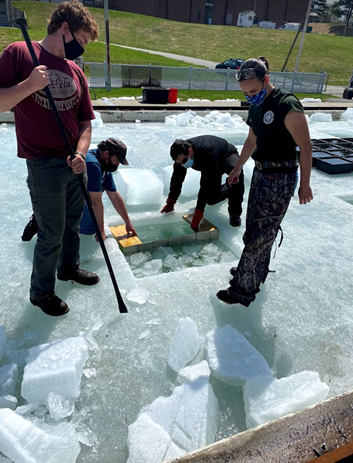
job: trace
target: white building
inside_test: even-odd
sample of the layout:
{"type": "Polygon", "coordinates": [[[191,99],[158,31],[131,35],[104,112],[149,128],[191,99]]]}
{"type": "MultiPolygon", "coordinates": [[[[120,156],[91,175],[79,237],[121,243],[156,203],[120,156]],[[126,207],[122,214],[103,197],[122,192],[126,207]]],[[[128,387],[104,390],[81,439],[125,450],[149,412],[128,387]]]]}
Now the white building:
{"type": "Polygon", "coordinates": [[[238,18],[237,26],[240,27],[252,27],[253,23],[254,23],[255,13],[256,12],[248,10],[239,13],[238,18]]]}

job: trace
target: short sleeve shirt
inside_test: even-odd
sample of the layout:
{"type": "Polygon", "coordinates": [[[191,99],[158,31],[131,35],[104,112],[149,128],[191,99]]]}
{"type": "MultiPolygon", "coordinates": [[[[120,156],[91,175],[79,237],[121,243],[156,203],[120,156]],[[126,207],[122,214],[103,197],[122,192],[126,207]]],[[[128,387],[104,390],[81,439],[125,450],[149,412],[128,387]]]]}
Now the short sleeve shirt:
{"type": "Polygon", "coordinates": [[[99,161],[99,149],[89,150],[87,153],[86,159],[87,175],[88,179],[87,190],[90,192],[100,192],[109,191],[113,192],[117,190],[113,177],[112,173],[103,171],[99,161]]]}
{"type": "Polygon", "coordinates": [[[287,129],[284,122],[287,114],[292,111],[304,112],[303,107],[296,96],[282,89],[274,88],[272,92],[267,96],[262,104],[257,106],[250,106],[248,118],[246,122],[252,128],[254,133],[257,138],[257,144],[252,157],[257,161],[263,162],[268,161],[291,160],[295,160],[297,155],[296,148],[297,146],[293,138],[287,129]]]}
{"type": "MultiPolygon", "coordinates": [[[[79,136],[80,122],[87,121],[95,118],[90,98],[86,79],[81,69],[72,61],[60,58],[48,52],[37,42],[31,42],[40,65],[46,65],[50,76],[50,83],[49,88],[68,136],[71,145],[75,151],[79,136]]],[[[47,157],[64,157],[68,155],[64,139],[61,134],[45,93],[44,89],[35,92],[16,105],[14,109],[18,147],[18,157],[32,159],[47,157]]],[[[7,47],[0,56],[0,88],[12,87],[28,78],[35,66],[28,50],[25,42],[15,42],[7,47]]]]}

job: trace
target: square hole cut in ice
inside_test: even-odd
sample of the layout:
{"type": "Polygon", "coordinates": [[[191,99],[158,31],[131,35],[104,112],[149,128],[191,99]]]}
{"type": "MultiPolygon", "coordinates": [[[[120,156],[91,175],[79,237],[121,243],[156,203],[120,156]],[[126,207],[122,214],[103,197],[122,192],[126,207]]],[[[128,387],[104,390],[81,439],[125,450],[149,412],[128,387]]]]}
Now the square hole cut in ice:
{"type": "Polygon", "coordinates": [[[139,278],[177,271],[192,267],[198,267],[221,262],[230,262],[234,261],[234,255],[222,242],[218,240],[218,229],[216,234],[212,234],[212,231],[195,233],[190,229],[190,225],[185,221],[181,221],[176,223],[135,226],[141,245],[133,245],[135,252],[125,252],[130,248],[126,247],[124,253],[127,261],[135,276],[139,278]]]}

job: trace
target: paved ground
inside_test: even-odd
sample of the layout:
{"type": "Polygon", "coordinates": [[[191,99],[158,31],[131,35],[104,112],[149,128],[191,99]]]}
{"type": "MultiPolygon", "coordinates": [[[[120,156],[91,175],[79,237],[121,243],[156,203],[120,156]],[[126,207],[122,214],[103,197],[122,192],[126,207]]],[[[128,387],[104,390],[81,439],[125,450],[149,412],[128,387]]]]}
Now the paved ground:
{"type": "Polygon", "coordinates": [[[144,52],[161,56],[172,59],[186,62],[190,64],[194,64],[207,67],[208,68],[215,68],[216,62],[201,59],[184,56],[175,54],[149,50],[120,45],[111,43],[110,45],[144,52]]]}

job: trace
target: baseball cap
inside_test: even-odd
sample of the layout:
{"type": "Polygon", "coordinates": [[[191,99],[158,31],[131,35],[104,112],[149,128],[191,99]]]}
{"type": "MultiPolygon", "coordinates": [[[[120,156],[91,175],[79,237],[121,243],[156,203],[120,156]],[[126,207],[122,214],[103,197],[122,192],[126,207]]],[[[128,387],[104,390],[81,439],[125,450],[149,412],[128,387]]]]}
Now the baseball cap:
{"type": "Polygon", "coordinates": [[[127,147],[126,146],[123,142],[114,138],[107,138],[105,142],[106,149],[112,154],[116,155],[117,158],[120,164],[125,165],[129,165],[129,164],[126,158],[127,147]]]}

